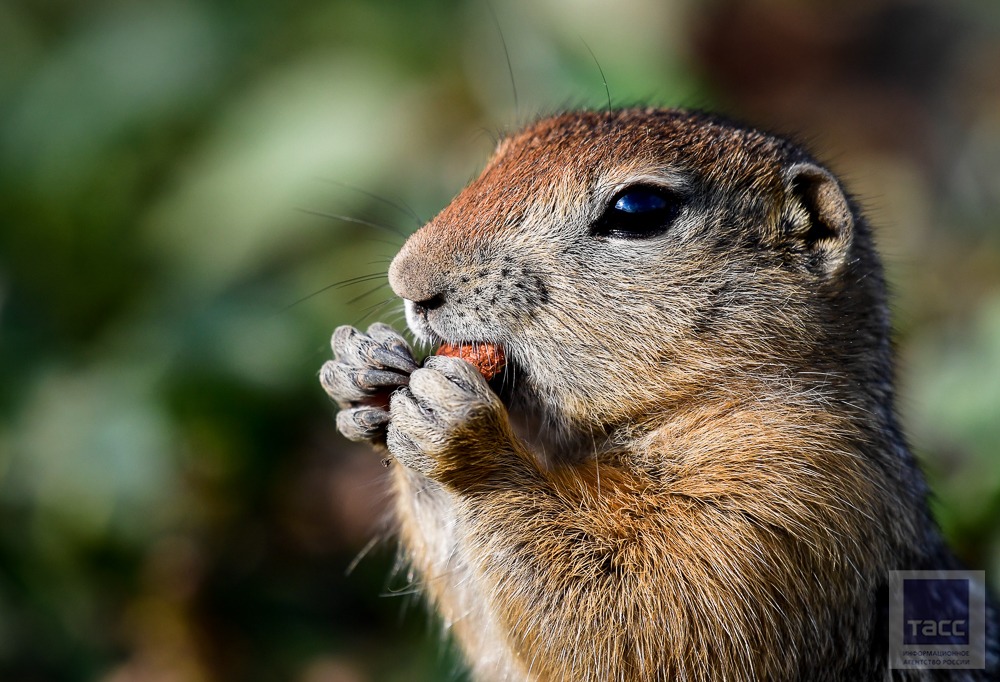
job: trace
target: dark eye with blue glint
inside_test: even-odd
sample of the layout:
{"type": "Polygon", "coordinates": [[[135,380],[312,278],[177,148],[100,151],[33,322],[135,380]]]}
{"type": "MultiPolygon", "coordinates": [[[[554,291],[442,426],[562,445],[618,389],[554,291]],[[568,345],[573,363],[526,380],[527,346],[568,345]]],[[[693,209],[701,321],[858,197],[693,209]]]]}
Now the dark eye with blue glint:
{"type": "Polygon", "coordinates": [[[640,239],[652,237],[666,231],[679,212],[680,202],[678,197],[658,188],[634,187],[622,192],[611,202],[605,212],[592,228],[592,235],[599,237],[608,237],[628,239],[640,239]]]}
{"type": "Polygon", "coordinates": [[[620,197],[614,205],[614,210],[628,213],[641,213],[663,209],[668,204],[663,198],[651,192],[643,190],[632,191],[620,197]]]}

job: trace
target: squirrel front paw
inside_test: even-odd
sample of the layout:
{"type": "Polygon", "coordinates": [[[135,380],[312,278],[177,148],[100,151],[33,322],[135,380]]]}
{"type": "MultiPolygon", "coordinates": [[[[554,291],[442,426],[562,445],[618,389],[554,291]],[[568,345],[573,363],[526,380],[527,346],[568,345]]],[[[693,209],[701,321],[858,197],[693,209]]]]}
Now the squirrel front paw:
{"type": "Polygon", "coordinates": [[[392,394],[386,443],[391,455],[404,465],[432,478],[443,480],[456,468],[471,466],[506,446],[511,437],[505,408],[474,366],[456,357],[431,356],[425,362],[424,367],[413,372],[408,385],[392,394]]]}
{"type": "Polygon", "coordinates": [[[342,408],[337,417],[338,430],[347,438],[358,441],[378,442],[384,439],[389,417],[388,410],[389,394],[394,390],[409,383],[410,375],[418,366],[405,339],[388,325],[377,323],[370,326],[366,335],[350,325],[336,328],[331,340],[335,359],[324,363],[320,373],[321,383],[326,391],[342,408]]]}

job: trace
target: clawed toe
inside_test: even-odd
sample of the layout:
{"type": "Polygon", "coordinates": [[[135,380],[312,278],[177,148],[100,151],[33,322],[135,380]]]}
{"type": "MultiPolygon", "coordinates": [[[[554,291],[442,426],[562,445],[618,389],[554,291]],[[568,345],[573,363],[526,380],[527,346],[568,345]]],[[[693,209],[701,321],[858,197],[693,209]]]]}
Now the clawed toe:
{"type": "Polygon", "coordinates": [[[337,416],[337,423],[338,429],[346,438],[356,441],[371,441],[381,436],[390,420],[389,413],[381,409],[363,406],[342,410],[337,416]]]}
{"type": "Polygon", "coordinates": [[[360,367],[371,366],[397,370],[406,373],[410,373],[418,368],[411,351],[403,338],[386,325],[373,326],[369,330],[375,332],[375,337],[361,332],[354,327],[342,326],[336,329],[330,341],[336,360],[352,366],[360,367]]]}

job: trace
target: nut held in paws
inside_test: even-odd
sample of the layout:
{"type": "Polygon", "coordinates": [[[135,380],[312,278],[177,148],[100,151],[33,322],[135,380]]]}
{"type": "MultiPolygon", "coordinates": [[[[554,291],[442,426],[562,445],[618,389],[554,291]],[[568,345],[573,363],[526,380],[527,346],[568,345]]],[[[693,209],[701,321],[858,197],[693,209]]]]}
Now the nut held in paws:
{"type": "Polygon", "coordinates": [[[444,343],[438,348],[436,355],[459,358],[475,366],[488,382],[497,375],[506,363],[504,352],[500,346],[490,343],[469,343],[455,344],[444,343]]]}

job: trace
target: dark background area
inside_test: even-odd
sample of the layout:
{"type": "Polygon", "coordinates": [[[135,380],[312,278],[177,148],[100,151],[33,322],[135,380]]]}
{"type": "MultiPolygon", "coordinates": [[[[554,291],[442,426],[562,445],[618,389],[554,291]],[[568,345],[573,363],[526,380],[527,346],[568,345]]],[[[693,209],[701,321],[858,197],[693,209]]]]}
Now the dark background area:
{"type": "Polygon", "coordinates": [[[377,456],[342,440],[316,376],[335,326],[381,319],[403,325],[383,279],[329,287],[348,278],[381,273],[416,221],[366,192],[411,206],[423,221],[433,216],[482,166],[498,133],[566,106],[607,106],[599,60],[615,105],[645,103],[712,108],[803,140],[840,175],[868,209],[893,285],[903,420],[935,490],[934,512],[960,555],[1000,588],[1000,5],[993,0],[891,2],[496,0],[494,5],[509,51],[520,106],[516,112],[503,49],[486,1],[174,0],[0,0],[0,680],[136,682],[429,680],[462,678],[457,662],[401,573],[393,577],[392,543],[371,550],[347,576],[350,563],[376,534],[386,503],[377,456]],[[318,211],[392,225],[389,230],[317,216],[318,211]]]}

